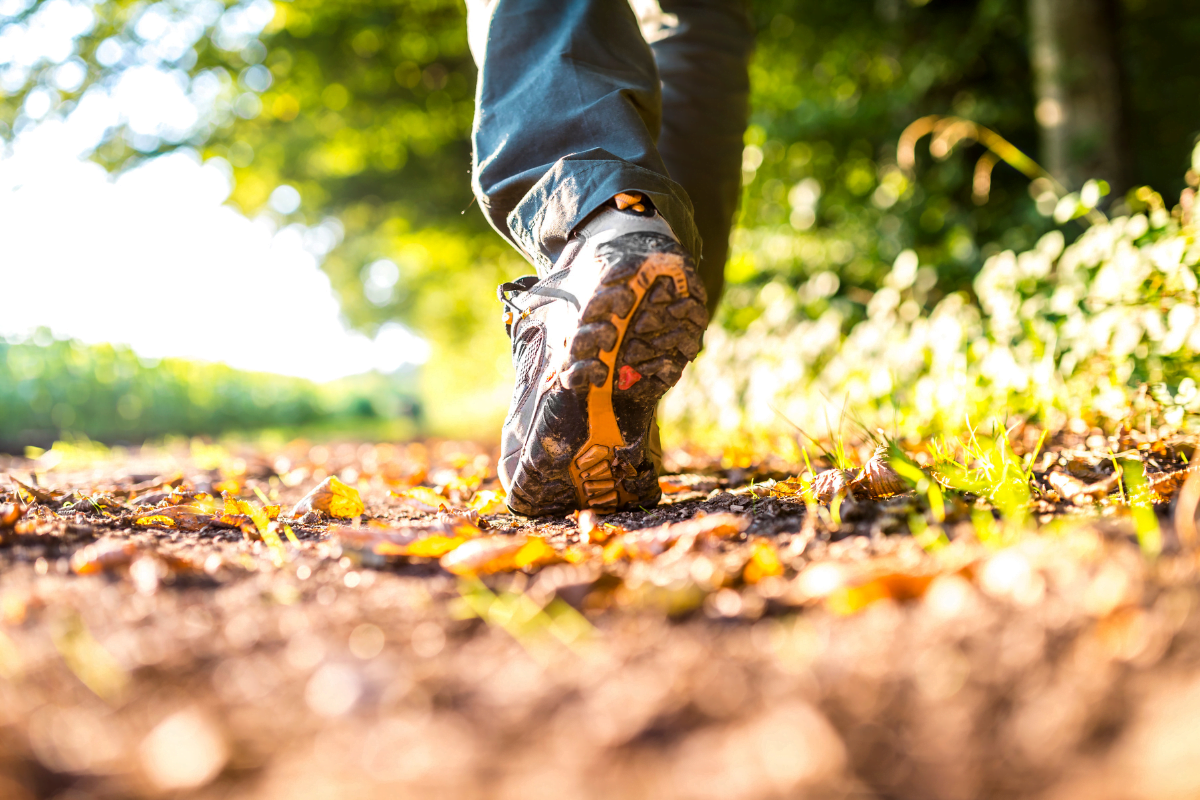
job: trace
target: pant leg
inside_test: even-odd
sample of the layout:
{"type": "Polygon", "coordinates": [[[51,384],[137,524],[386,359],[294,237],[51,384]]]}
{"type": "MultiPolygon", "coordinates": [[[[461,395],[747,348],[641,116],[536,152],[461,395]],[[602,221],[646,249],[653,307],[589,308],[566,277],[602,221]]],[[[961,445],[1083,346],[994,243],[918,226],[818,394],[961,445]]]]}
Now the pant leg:
{"type": "Polygon", "coordinates": [[[754,36],[746,0],[634,0],[646,38],[650,41],[662,82],[663,123],[657,146],[670,176],[681,184],[694,205],[694,220],[704,247],[699,255],[699,270],[707,290],[711,315],[721,296],[731,226],[741,192],[741,170],[744,132],[748,123],[750,86],[748,68],[754,36]]]}
{"type": "Polygon", "coordinates": [[[670,177],[656,146],[661,117],[661,88],[653,54],[643,38],[636,18],[626,0],[468,0],[469,40],[479,68],[474,129],[473,189],[492,225],[544,272],[560,253],[572,229],[609,198],[622,191],[639,191],[648,195],[688,251],[698,255],[701,245],[686,192],[670,177]]]}

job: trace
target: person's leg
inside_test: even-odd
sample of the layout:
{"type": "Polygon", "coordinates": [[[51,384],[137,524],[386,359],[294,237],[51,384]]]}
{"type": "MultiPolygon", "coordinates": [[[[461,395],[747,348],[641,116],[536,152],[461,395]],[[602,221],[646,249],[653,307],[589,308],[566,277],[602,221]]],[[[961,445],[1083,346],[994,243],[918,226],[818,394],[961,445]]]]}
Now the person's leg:
{"type": "Polygon", "coordinates": [[[701,248],[687,194],[669,176],[656,147],[661,115],[661,89],[654,57],[626,0],[472,0],[470,44],[480,66],[474,138],[474,190],[491,223],[537,265],[538,273],[500,286],[513,347],[516,382],[512,404],[503,428],[498,472],[510,508],[522,514],[555,514],[588,507],[601,513],[655,504],[661,495],[649,436],[657,403],[697,353],[708,318],[705,289],[693,263],[701,248]]]}
{"type": "Polygon", "coordinates": [[[698,254],[701,247],[687,193],[671,179],[656,146],[661,114],[661,89],[655,62],[630,6],[621,0],[468,0],[468,25],[472,51],[480,67],[475,124],[473,186],[477,198],[493,226],[517,246],[544,274],[560,255],[572,231],[605,202],[621,192],[637,191],[647,195],[688,252],[698,254]]]}
{"type": "Polygon", "coordinates": [[[651,45],[662,83],[662,125],[657,147],[671,178],[680,183],[694,205],[694,221],[703,245],[696,261],[706,287],[710,314],[715,310],[721,294],[728,251],[730,230],[740,195],[743,140],[749,114],[749,64],[754,35],[746,0],[633,0],[645,35],[651,45]]]}

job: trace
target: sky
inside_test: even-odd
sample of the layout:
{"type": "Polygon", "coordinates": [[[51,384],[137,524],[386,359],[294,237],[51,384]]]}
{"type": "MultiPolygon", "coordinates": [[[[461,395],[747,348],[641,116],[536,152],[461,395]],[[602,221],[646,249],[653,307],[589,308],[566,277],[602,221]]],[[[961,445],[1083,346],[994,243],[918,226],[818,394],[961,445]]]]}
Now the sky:
{"type": "MultiPolygon", "coordinates": [[[[324,381],[372,370],[390,371],[428,357],[428,344],[398,323],[386,324],[373,340],[347,329],[340,318],[337,301],[319,263],[339,240],[341,228],[331,220],[315,226],[283,225],[279,214],[269,209],[252,220],[225,203],[231,189],[231,168],[220,158],[203,162],[191,149],[155,159],[115,177],[84,158],[109,127],[125,121],[136,135],[154,136],[189,129],[203,117],[207,100],[166,69],[152,65],[129,70],[112,86],[90,90],[66,117],[54,114],[52,99],[31,93],[24,110],[32,120],[0,152],[0,336],[14,340],[45,326],[58,338],[126,344],[146,358],[181,357],[324,381]]],[[[87,20],[76,4],[64,2],[43,24],[26,26],[21,39],[0,43],[0,85],[20,61],[50,56],[70,66],[70,42],[87,20]]],[[[296,191],[285,186],[271,197],[276,211],[295,209],[296,191]]],[[[67,85],[76,77],[66,65],[60,80],[67,85]]]]}

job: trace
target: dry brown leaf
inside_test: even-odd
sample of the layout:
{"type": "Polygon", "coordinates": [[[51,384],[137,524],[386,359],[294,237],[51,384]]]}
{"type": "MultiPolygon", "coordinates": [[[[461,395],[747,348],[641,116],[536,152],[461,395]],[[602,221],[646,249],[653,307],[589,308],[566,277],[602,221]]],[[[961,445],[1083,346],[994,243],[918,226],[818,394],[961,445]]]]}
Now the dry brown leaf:
{"type": "Polygon", "coordinates": [[[1084,492],[1086,485],[1080,479],[1063,472],[1050,472],[1046,477],[1046,481],[1051,487],[1063,500],[1072,501],[1084,492]]]}
{"type": "Polygon", "coordinates": [[[831,469],[818,474],[813,481],[813,492],[817,501],[823,503],[831,502],[838,494],[845,496],[851,492],[850,482],[854,479],[854,473],[849,470],[831,469]]]}
{"type": "Polygon", "coordinates": [[[768,492],[770,496],[785,498],[804,494],[805,490],[809,487],[808,483],[799,477],[793,477],[785,480],[777,482],[770,486],[768,492]]]}
{"type": "Polygon", "coordinates": [[[621,560],[651,560],[671,549],[681,552],[691,550],[700,540],[736,536],[749,525],[750,519],[745,516],[727,513],[698,516],[689,520],[646,529],[625,532],[615,537],[605,546],[603,557],[606,564],[621,560]]]}
{"type": "Polygon", "coordinates": [[[64,497],[66,493],[61,491],[42,489],[44,488],[28,485],[9,475],[9,479],[18,487],[18,492],[24,502],[29,503],[36,501],[42,503],[56,503],[60,498],[64,497]]]}
{"type": "Polygon", "coordinates": [[[886,447],[879,447],[850,484],[850,489],[861,489],[873,500],[885,499],[906,492],[911,488],[891,466],[886,447]]]}
{"type": "Polygon", "coordinates": [[[199,507],[187,505],[178,505],[154,509],[150,512],[137,516],[134,521],[135,525],[150,527],[164,527],[187,531],[195,531],[213,523],[216,518],[199,507]]]}
{"type": "Polygon", "coordinates": [[[357,490],[343,483],[334,476],[330,476],[306,495],[292,510],[291,516],[295,518],[312,511],[320,512],[336,518],[352,518],[364,514],[365,507],[357,490]]]}

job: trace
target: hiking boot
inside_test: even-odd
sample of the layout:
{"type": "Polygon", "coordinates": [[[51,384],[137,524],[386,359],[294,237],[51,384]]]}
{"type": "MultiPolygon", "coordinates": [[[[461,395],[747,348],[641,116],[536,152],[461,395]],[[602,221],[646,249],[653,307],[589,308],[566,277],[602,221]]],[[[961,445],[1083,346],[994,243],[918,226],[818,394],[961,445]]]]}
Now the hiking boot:
{"type": "Polygon", "coordinates": [[[659,399],[678,380],[686,363],[696,357],[708,319],[705,291],[692,262],[663,218],[637,193],[618,194],[574,231],[555,266],[546,275],[530,276],[499,286],[498,295],[504,304],[506,328],[512,340],[517,383],[505,426],[498,474],[513,512],[531,516],[561,514],[586,507],[602,513],[657,504],[661,494],[651,452],[651,426],[659,399]]]}

